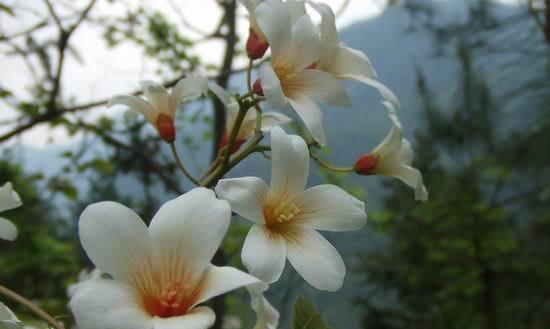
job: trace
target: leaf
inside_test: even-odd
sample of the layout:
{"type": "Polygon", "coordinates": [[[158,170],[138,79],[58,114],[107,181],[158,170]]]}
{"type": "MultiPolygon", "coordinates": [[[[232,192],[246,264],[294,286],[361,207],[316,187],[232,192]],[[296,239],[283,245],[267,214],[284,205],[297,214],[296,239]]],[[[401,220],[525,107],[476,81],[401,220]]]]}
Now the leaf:
{"type": "Polygon", "coordinates": [[[328,325],[324,321],[321,317],[314,304],[305,298],[300,296],[294,301],[294,312],[292,322],[292,329],[329,329],[328,325]]]}

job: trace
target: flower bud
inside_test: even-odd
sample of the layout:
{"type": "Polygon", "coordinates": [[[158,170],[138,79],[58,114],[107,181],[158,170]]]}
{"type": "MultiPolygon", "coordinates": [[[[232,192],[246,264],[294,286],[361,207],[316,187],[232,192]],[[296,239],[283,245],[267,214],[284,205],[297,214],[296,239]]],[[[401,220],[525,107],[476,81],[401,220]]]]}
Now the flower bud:
{"type": "MultiPolygon", "coordinates": [[[[227,132],[228,131],[225,131],[221,138],[219,143],[218,148],[221,149],[227,146],[229,142],[229,136],[227,132]]],[[[231,153],[232,154],[238,151],[239,149],[245,141],[246,140],[240,140],[236,139],[232,148],[231,153]]]]}
{"type": "Polygon", "coordinates": [[[172,118],[164,114],[160,114],[157,118],[156,122],[156,126],[160,136],[163,140],[169,143],[173,142],[175,139],[175,129],[172,118]]]}
{"type": "Polygon", "coordinates": [[[316,69],[317,67],[317,65],[314,61],[313,63],[306,67],[306,69],[316,69]]]}
{"type": "Polygon", "coordinates": [[[248,39],[246,45],[246,49],[248,57],[253,60],[256,59],[262,58],[269,47],[269,44],[265,41],[260,40],[253,30],[250,30],[248,39]]]}
{"type": "Polygon", "coordinates": [[[253,90],[256,95],[260,96],[264,96],[264,93],[262,88],[260,79],[258,79],[254,82],[253,86],[253,90]]]}
{"type": "Polygon", "coordinates": [[[379,157],[377,155],[373,154],[366,154],[359,156],[359,157],[355,162],[353,167],[355,172],[358,174],[363,175],[369,175],[373,174],[373,170],[376,168],[378,161],[379,157]]]}

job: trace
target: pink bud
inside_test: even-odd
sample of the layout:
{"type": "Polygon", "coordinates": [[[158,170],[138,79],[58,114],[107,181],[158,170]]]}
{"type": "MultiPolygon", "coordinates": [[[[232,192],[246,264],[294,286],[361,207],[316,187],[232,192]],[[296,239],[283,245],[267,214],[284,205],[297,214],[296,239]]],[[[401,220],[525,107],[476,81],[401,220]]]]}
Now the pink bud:
{"type": "Polygon", "coordinates": [[[369,175],[373,174],[373,170],[376,168],[378,161],[378,156],[374,154],[366,154],[359,156],[359,157],[355,162],[353,168],[354,166],[354,170],[357,174],[364,175],[369,175]]]}
{"type": "Polygon", "coordinates": [[[257,36],[252,29],[249,32],[249,36],[246,45],[246,49],[248,57],[253,60],[256,59],[262,58],[265,53],[269,47],[269,44],[265,41],[260,40],[257,36]]]}
{"type": "Polygon", "coordinates": [[[253,86],[253,90],[256,95],[260,96],[264,96],[264,93],[261,85],[261,81],[258,79],[254,82],[253,86]]]}
{"type": "Polygon", "coordinates": [[[157,128],[160,136],[163,140],[169,143],[173,142],[175,139],[175,129],[172,118],[164,114],[160,114],[157,118],[156,123],[157,128]]]}

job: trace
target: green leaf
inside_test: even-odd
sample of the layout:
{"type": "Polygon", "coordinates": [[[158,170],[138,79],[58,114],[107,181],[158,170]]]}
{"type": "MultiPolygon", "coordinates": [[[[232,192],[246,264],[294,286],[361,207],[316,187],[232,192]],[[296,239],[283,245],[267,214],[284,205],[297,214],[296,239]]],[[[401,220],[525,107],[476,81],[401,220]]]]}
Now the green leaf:
{"type": "Polygon", "coordinates": [[[328,325],[324,321],[321,317],[314,304],[302,296],[299,296],[294,303],[294,312],[292,322],[292,329],[329,329],[328,325]]]}

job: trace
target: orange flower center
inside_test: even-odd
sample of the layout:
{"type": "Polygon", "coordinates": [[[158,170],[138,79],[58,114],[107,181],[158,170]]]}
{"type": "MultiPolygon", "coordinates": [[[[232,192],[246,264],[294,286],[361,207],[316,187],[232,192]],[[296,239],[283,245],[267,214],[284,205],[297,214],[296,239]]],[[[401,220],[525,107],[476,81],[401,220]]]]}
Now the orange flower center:
{"type": "Polygon", "coordinates": [[[143,297],[143,301],[146,311],[152,316],[157,316],[163,318],[165,318],[184,315],[189,310],[196,300],[197,294],[191,289],[190,285],[185,283],[181,278],[176,278],[165,285],[159,294],[147,294],[143,297]]]}
{"type": "Polygon", "coordinates": [[[289,222],[293,219],[300,213],[300,209],[293,203],[284,203],[279,205],[271,205],[269,204],[265,206],[263,212],[265,221],[267,225],[276,225],[289,222]]]}

